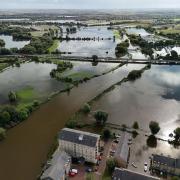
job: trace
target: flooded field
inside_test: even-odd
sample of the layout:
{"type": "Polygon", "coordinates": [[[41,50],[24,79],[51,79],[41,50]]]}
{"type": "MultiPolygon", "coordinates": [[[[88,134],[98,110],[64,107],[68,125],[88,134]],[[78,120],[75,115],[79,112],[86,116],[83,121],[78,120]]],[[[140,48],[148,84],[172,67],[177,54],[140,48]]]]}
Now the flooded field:
{"type": "Polygon", "coordinates": [[[18,49],[22,48],[26,45],[29,44],[30,41],[14,41],[12,36],[4,35],[0,35],[0,39],[4,40],[5,42],[5,48],[9,49],[12,48],[18,48],[18,49]]]}
{"type": "Polygon", "coordinates": [[[64,127],[65,122],[67,121],[69,117],[82,107],[84,103],[90,101],[94,97],[113,84],[120,81],[123,78],[133,69],[139,69],[143,67],[140,65],[127,65],[129,66],[124,66],[112,72],[100,77],[95,78],[72,89],[69,94],[67,93],[63,93],[54,98],[49,102],[43,105],[36,111],[32,114],[28,120],[8,131],[6,140],[1,142],[0,143],[0,156],[1,162],[0,169],[4,169],[0,174],[0,179],[7,180],[11,179],[18,180],[34,180],[39,173],[40,172],[42,163],[46,161],[46,156],[55,136],[60,129],[64,127]],[[9,168],[11,168],[11,173],[9,173],[9,168]]]}
{"type": "Polygon", "coordinates": [[[91,57],[92,55],[96,55],[102,57],[115,57],[115,48],[118,41],[114,41],[113,38],[113,31],[111,30],[107,30],[107,27],[88,27],[86,28],[82,28],[78,29],[77,33],[71,34],[69,34],[69,37],[74,38],[74,37],[87,38],[95,38],[95,42],[94,40],[88,41],[65,41],[61,42],[58,48],[60,51],[65,52],[70,52],[73,54],[68,54],[68,56],[87,56],[91,57]],[[102,38],[106,38],[104,40],[100,39],[102,38]],[[111,40],[108,40],[108,38],[111,38],[111,40]]]}
{"type": "Polygon", "coordinates": [[[129,27],[131,28],[126,28],[126,32],[129,34],[141,35],[141,37],[147,36],[150,35],[147,31],[142,28],[129,27]]]}
{"type": "Polygon", "coordinates": [[[179,113],[180,105],[180,66],[153,66],[150,70],[144,72],[141,78],[133,82],[128,82],[124,83],[120,86],[118,86],[112,91],[103,96],[101,99],[94,103],[93,110],[101,109],[107,111],[109,114],[108,122],[121,125],[124,124],[131,127],[135,120],[140,124],[140,128],[147,130],[149,129],[149,121],[158,121],[160,124],[161,130],[160,134],[167,137],[172,133],[174,129],[180,125],[180,111],[179,113]]]}
{"type": "MultiPolygon", "coordinates": [[[[38,96],[35,97],[41,100],[42,100],[48,97],[51,93],[56,92],[57,92],[64,89],[67,85],[68,84],[56,80],[51,78],[50,75],[51,70],[56,68],[56,64],[38,63],[31,62],[29,63],[20,64],[22,65],[19,67],[11,67],[7,70],[1,73],[0,74],[0,103],[3,104],[8,102],[8,93],[11,91],[18,91],[25,88],[29,87],[33,88],[34,93],[38,96]]],[[[96,66],[92,66],[92,64],[87,62],[73,62],[74,66],[71,70],[67,70],[62,74],[67,75],[68,75],[76,73],[85,73],[95,75],[99,75],[111,69],[112,68],[117,66],[117,64],[110,64],[100,63],[96,66]]]]}

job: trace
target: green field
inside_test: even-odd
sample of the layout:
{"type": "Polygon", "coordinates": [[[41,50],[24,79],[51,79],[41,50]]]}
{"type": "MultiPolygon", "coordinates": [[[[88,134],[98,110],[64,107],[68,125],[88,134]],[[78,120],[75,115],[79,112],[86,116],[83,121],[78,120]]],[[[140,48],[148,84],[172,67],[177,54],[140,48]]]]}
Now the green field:
{"type": "Polygon", "coordinates": [[[49,53],[55,52],[58,47],[60,43],[60,41],[58,40],[54,40],[53,45],[48,49],[49,53]]]}
{"type": "Polygon", "coordinates": [[[63,76],[66,77],[70,78],[74,81],[76,81],[83,80],[85,78],[90,78],[94,76],[94,74],[90,72],[82,71],[83,72],[79,72],[73,73],[67,76],[63,76]]]}
{"type": "Polygon", "coordinates": [[[25,87],[25,88],[20,90],[16,92],[19,102],[18,103],[18,109],[20,109],[28,105],[33,103],[33,102],[38,96],[32,87],[25,87]]]}
{"type": "Polygon", "coordinates": [[[175,25],[174,27],[170,27],[167,29],[162,29],[159,31],[165,34],[173,34],[180,33],[180,25],[175,25]]]}

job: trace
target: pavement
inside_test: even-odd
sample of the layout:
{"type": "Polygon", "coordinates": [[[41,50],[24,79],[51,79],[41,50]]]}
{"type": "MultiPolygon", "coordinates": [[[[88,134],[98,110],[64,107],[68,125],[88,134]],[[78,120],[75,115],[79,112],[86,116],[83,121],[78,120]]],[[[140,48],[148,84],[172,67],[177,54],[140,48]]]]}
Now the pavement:
{"type": "Polygon", "coordinates": [[[107,141],[109,142],[105,142],[104,147],[103,156],[102,154],[102,159],[99,166],[98,165],[98,170],[99,171],[95,172],[95,180],[99,180],[103,179],[101,178],[104,173],[106,166],[106,161],[109,156],[109,152],[111,147],[112,141],[112,140],[107,141]]]}

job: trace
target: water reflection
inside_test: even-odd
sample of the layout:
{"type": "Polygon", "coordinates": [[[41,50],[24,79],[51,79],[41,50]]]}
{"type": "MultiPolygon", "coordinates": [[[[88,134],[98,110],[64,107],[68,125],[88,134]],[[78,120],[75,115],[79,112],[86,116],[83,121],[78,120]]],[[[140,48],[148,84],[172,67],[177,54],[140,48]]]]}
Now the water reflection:
{"type": "Polygon", "coordinates": [[[3,39],[5,42],[5,48],[9,49],[12,48],[18,48],[18,49],[22,48],[26,45],[29,44],[30,41],[13,41],[13,37],[11,36],[4,35],[0,35],[0,39],[3,39]]]}
{"type": "Polygon", "coordinates": [[[70,52],[73,54],[68,54],[69,57],[69,55],[76,56],[88,56],[97,55],[101,57],[115,57],[115,49],[117,42],[114,42],[113,39],[113,31],[111,30],[107,30],[107,27],[85,27],[87,28],[82,28],[78,29],[77,33],[71,34],[69,34],[69,37],[75,37],[88,38],[86,37],[92,38],[96,37],[96,41],[64,41],[59,45],[58,49],[63,52],[70,52]],[[97,38],[99,37],[100,39],[102,38],[106,38],[106,40],[99,40],[98,42],[97,38]],[[111,38],[111,40],[107,40],[107,38],[111,38]]]}
{"type": "Polygon", "coordinates": [[[172,131],[178,126],[180,126],[179,115],[180,117],[180,111],[179,113],[180,105],[179,97],[180,91],[180,75],[179,77],[180,70],[180,66],[152,66],[151,70],[145,72],[141,78],[137,80],[133,83],[129,82],[123,84],[107,94],[94,104],[93,110],[101,109],[107,111],[109,114],[109,122],[117,124],[126,124],[131,127],[134,121],[138,121],[142,129],[148,130],[150,121],[154,120],[160,122],[161,130],[160,134],[165,135],[167,138],[172,131]],[[169,96],[169,91],[172,93],[169,96]]]}
{"type": "Polygon", "coordinates": [[[40,92],[37,94],[41,94],[42,97],[46,96],[50,93],[61,89],[66,85],[62,83],[55,80],[51,78],[49,74],[52,69],[57,67],[53,64],[40,64],[42,63],[37,64],[33,62],[32,62],[30,63],[21,64],[21,67],[12,67],[5,71],[0,74],[0,103],[5,103],[9,100],[7,95],[9,91],[14,90],[12,91],[17,91],[21,89],[29,86],[34,88],[34,90],[40,92]]]}

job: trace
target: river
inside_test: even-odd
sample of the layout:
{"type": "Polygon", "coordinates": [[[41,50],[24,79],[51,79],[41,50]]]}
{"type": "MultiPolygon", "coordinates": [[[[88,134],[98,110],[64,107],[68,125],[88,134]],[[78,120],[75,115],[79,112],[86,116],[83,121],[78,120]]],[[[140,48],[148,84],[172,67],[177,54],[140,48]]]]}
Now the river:
{"type": "Polygon", "coordinates": [[[70,94],[62,93],[54,98],[49,102],[43,105],[29,117],[30,118],[19,125],[8,131],[6,139],[0,143],[0,161],[1,159],[0,168],[0,179],[5,180],[34,180],[40,172],[42,163],[46,161],[47,154],[53,142],[54,138],[58,131],[64,127],[65,123],[70,116],[74,113],[86,102],[90,100],[94,97],[113,84],[119,81],[124,77],[133,69],[138,69],[142,68],[142,65],[127,65],[129,66],[124,66],[114,71],[103,76],[98,77],[91,80],[76,87],[71,90],[70,94]]]}

